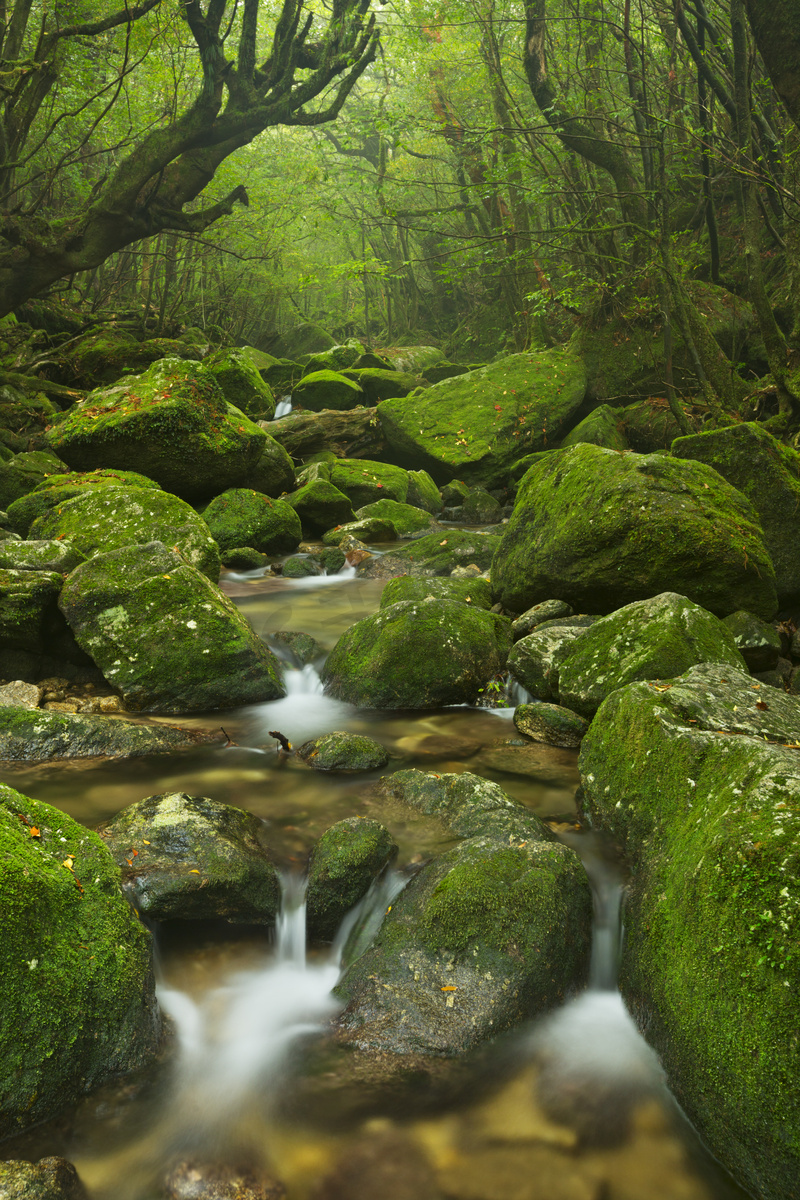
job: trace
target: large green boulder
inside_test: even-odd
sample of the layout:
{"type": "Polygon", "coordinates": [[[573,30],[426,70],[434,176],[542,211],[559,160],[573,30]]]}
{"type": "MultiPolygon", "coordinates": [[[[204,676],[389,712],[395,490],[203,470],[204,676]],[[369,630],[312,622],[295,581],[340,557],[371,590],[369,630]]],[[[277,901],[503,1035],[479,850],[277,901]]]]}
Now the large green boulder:
{"type": "Polygon", "coordinates": [[[336,344],[334,339],[320,326],[312,322],[305,322],[294,327],[282,335],[274,349],[275,353],[280,357],[291,359],[296,361],[305,355],[309,355],[329,350],[336,344]]]}
{"type": "Polygon", "coordinates": [[[408,770],[387,780],[387,791],[396,801],[445,822],[464,841],[421,868],[391,905],[371,946],[347,969],[336,991],[348,1004],[338,1021],[339,1039],[367,1050],[452,1056],[471,1049],[520,1022],[555,1007],[583,986],[588,972],[592,897],[584,871],[574,851],[552,840],[541,821],[508,798],[498,786],[470,775],[432,777],[408,770]]]}
{"type": "Polygon", "coordinates": [[[32,491],[49,476],[54,476],[65,470],[65,464],[54,455],[46,451],[33,451],[18,454],[5,461],[0,462],[0,510],[7,510],[11,504],[32,491]]]}
{"type": "Polygon", "coordinates": [[[109,551],[128,545],[159,541],[177,548],[188,562],[216,582],[220,570],[219,549],[206,524],[186,502],[167,492],[153,489],[105,486],[87,488],[74,498],[48,510],[33,523],[29,531],[31,540],[62,539],[70,541],[86,556],[109,551]]]}
{"type": "Polygon", "coordinates": [[[331,370],[340,372],[353,366],[365,350],[363,345],[354,339],[345,343],[334,345],[330,349],[303,356],[304,367],[303,372],[304,376],[317,371],[331,370]]]}
{"type": "Polygon", "coordinates": [[[404,397],[420,386],[420,380],[414,375],[398,371],[376,368],[344,369],[343,375],[359,385],[366,397],[366,404],[373,406],[386,399],[404,397]]]}
{"type": "MultiPolygon", "coordinates": [[[[665,400],[648,398],[616,411],[620,429],[629,447],[639,453],[647,454],[668,451],[675,438],[681,434],[681,429],[665,400]]],[[[609,446],[613,449],[619,449],[619,446],[609,446]]]]}
{"type": "Polygon", "coordinates": [[[18,763],[52,762],[59,759],[106,758],[128,758],[175,753],[182,750],[220,741],[220,734],[162,723],[147,724],[90,714],[57,712],[47,710],[0,707],[0,761],[18,763]]]}
{"type": "Polygon", "coordinates": [[[292,506],[286,501],[272,499],[262,493],[247,489],[230,489],[216,497],[203,511],[203,518],[221,551],[226,552],[238,547],[249,547],[266,554],[292,553],[300,543],[302,532],[300,521],[292,506]]]}
{"type": "MultiPolygon", "coordinates": [[[[384,357],[394,371],[415,374],[423,374],[427,368],[446,361],[444,353],[437,347],[426,345],[392,347],[385,351],[384,357]]],[[[378,362],[373,365],[378,366],[378,362]]]]}
{"type": "Polygon", "coordinates": [[[0,994],[0,1137],[6,1137],[50,1118],[104,1081],[142,1066],[154,1057],[160,1037],[160,1017],[155,999],[150,937],[122,895],[118,868],[99,837],[61,811],[0,784],[0,960],[4,985],[0,994]]]}
{"type": "Polygon", "coordinates": [[[394,454],[409,467],[425,467],[439,483],[455,477],[489,487],[506,484],[513,463],[523,455],[555,444],[570,428],[583,402],[586,385],[585,367],[579,356],[561,348],[513,355],[461,377],[448,379],[402,399],[384,400],[378,408],[379,423],[394,454]]]}
{"type": "Polygon", "coordinates": [[[684,595],[720,617],[743,607],[767,619],[777,611],[774,572],[755,511],[746,498],[705,464],[658,455],[621,454],[585,443],[547,455],[530,469],[522,481],[513,511],[491,568],[496,595],[506,609],[518,613],[545,599],[562,599],[579,611],[605,612],[669,590],[684,595]]]}
{"type": "Polygon", "coordinates": [[[750,1194],[769,1200],[784,1200],[795,1193],[800,1171],[800,1046],[797,1001],[800,973],[797,925],[800,908],[800,780],[796,747],[800,739],[800,702],[732,668],[701,665],[663,688],[643,681],[614,691],[599,709],[581,746],[580,765],[585,803],[594,823],[623,847],[632,873],[625,894],[625,934],[620,984],[625,1000],[641,1030],[658,1052],[674,1094],[711,1150],[750,1194]]]}
{"type": "Polygon", "coordinates": [[[354,512],[348,496],[324,478],[315,478],[287,497],[287,502],[293,509],[303,526],[312,536],[316,536],[333,528],[354,521],[354,512]]]}
{"type": "Polygon", "coordinates": [[[320,370],[304,376],[294,387],[292,393],[293,405],[310,411],[334,410],[339,411],[351,409],[360,404],[367,403],[364,392],[357,382],[333,370],[320,370]]]}
{"type": "MultiPolygon", "coordinates": [[[[24,651],[36,654],[47,652],[66,631],[56,603],[64,580],[60,574],[54,571],[1,568],[0,573],[0,647],[4,659],[9,651],[24,651]]],[[[4,676],[8,668],[4,666],[3,671],[4,676]]]]}
{"type": "Polygon", "coordinates": [[[85,471],[100,467],[138,470],[184,499],[197,500],[238,484],[257,463],[264,448],[266,434],[239,410],[228,404],[213,375],[200,365],[166,358],[153,364],[144,374],[127,378],[115,386],[91,392],[84,402],[77,405],[47,435],[52,450],[74,470],[85,471]]]}
{"type": "Polygon", "coordinates": [[[407,503],[424,510],[434,515],[440,514],[442,507],[442,494],[429,474],[423,470],[409,470],[408,475],[409,486],[406,498],[407,503]]]}
{"type": "Polygon", "coordinates": [[[778,599],[782,607],[800,602],[800,551],[795,538],[786,534],[795,524],[800,507],[800,454],[780,442],[761,425],[754,421],[687,437],[677,437],[672,444],[672,453],[676,458],[696,460],[708,464],[749,499],[759,518],[764,534],[764,541],[775,568],[778,599]]]}
{"type": "Polygon", "coordinates": [[[232,602],[179,554],[154,541],[145,546],[130,546],[94,557],[74,570],[65,583],[58,602],[80,646],[90,655],[110,684],[121,692],[127,708],[162,713],[206,711],[279,698],[284,692],[277,661],[232,602]]]}
{"type": "Polygon", "coordinates": [[[275,400],[270,386],[265,382],[251,356],[242,349],[226,348],[216,351],[203,359],[203,369],[214,377],[224,396],[226,401],[253,419],[271,420],[275,412],[275,400]]]}
{"type": "Polygon", "coordinates": [[[380,607],[384,608],[404,600],[423,601],[430,597],[455,601],[489,611],[493,604],[491,586],[487,580],[480,577],[469,579],[455,579],[444,577],[431,577],[417,578],[407,575],[388,580],[381,595],[380,607]]]}
{"type": "Polygon", "coordinates": [[[366,708],[391,709],[431,709],[453,704],[473,703],[486,682],[504,668],[511,644],[510,622],[506,619],[457,601],[431,598],[418,602],[402,600],[351,626],[336,643],[323,668],[322,677],[328,694],[366,708]]]}
{"type": "Polygon", "coordinates": [[[559,661],[568,650],[574,640],[584,635],[585,629],[548,622],[549,627],[538,629],[516,641],[509,655],[508,668],[512,677],[523,686],[533,699],[544,702],[557,701],[559,697],[559,661]]]}
{"type": "Polygon", "coordinates": [[[330,482],[349,498],[354,509],[362,507],[382,499],[389,499],[405,503],[409,485],[408,472],[402,468],[381,462],[362,459],[340,459],[331,464],[330,482]]]}
{"type": "Polygon", "coordinates": [[[70,542],[54,540],[20,540],[8,539],[0,543],[0,568],[16,570],[56,572],[65,575],[69,573],[87,557],[70,542]]]}
{"type": "Polygon", "coordinates": [[[620,410],[611,408],[607,405],[600,405],[569,432],[561,441],[562,449],[585,441],[586,442],[622,452],[631,448],[621,427],[620,410]]]}
{"type": "Polygon", "coordinates": [[[396,857],[398,850],[389,832],[380,822],[366,818],[352,817],[336,823],[324,833],[312,850],[307,871],[307,934],[312,940],[332,941],[347,913],[364,897],[375,880],[396,857]]]}
{"type": "MultiPolygon", "coordinates": [[[[243,477],[240,486],[252,489],[274,498],[280,497],[295,488],[295,472],[292,460],[285,448],[267,432],[263,450],[255,465],[250,468],[243,477]]],[[[266,428],[262,422],[261,427],[266,428]]]]}
{"type": "Polygon", "coordinates": [[[429,513],[415,506],[388,499],[383,499],[359,508],[355,515],[361,520],[376,518],[390,521],[400,538],[408,538],[418,536],[423,533],[434,532],[443,528],[433,518],[429,513]]]}
{"type": "Polygon", "coordinates": [[[198,348],[177,340],[161,338],[140,341],[125,331],[108,326],[90,331],[71,344],[60,358],[60,374],[65,383],[83,388],[90,388],[115,381],[128,374],[137,374],[147,369],[153,362],[169,357],[175,358],[198,359],[200,355],[198,348]]]}
{"type": "Polygon", "coordinates": [[[81,494],[86,488],[100,486],[143,487],[161,491],[159,484],[135,472],[97,470],[92,472],[80,472],[52,475],[36,486],[34,490],[21,497],[9,506],[8,515],[12,528],[22,536],[26,536],[34,521],[50,509],[81,494]]]}
{"type": "Polygon", "coordinates": [[[266,841],[264,821],[250,813],[205,797],[170,792],[149,797],[125,808],[98,830],[121,870],[123,879],[138,909],[155,920],[198,919],[266,924],[274,922],[280,903],[280,880],[266,841]]]}
{"type": "Polygon", "coordinates": [[[638,680],[668,680],[683,673],[698,663],[714,663],[746,670],[745,662],[736,646],[734,635],[724,622],[685,597],[667,592],[650,599],[632,603],[598,620],[578,638],[567,643],[557,655],[559,703],[587,717],[591,717],[605,698],[617,688],[638,680]]]}
{"type": "Polygon", "coordinates": [[[393,551],[393,558],[402,563],[407,563],[435,575],[449,575],[456,567],[474,565],[483,571],[489,568],[500,543],[499,535],[477,532],[470,532],[449,528],[442,531],[419,538],[409,545],[393,551]]]}

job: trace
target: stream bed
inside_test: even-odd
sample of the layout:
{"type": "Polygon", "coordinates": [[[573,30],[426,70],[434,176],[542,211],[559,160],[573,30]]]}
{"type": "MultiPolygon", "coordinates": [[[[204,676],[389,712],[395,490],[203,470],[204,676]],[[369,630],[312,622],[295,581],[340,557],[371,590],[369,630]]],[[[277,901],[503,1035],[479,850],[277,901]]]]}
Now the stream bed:
{"type": "MultiPolygon", "coordinates": [[[[61,1155],[74,1161],[93,1200],[159,1200],[168,1173],[174,1197],[246,1196],[234,1190],[205,1193],[195,1160],[222,1162],[239,1171],[242,1179],[278,1178],[290,1200],[626,1200],[734,1200],[745,1195],[707,1154],[665,1088],[658,1064],[628,1017],[614,984],[622,880],[612,852],[576,824],[577,753],[527,742],[514,729],[511,710],[462,707],[420,713],[366,712],[324,696],[315,665],[287,669],[287,698],[180,723],[224,728],[231,744],[167,758],[8,769],[3,781],[93,827],[131,803],[160,792],[184,791],[248,809],[267,822],[270,844],[286,866],[283,911],[274,937],[257,928],[179,924],[156,933],[160,1001],[174,1026],[173,1049],[155,1071],[106,1088],[60,1120],[3,1144],[3,1158],[61,1155]],[[410,767],[442,773],[469,770],[495,781],[544,820],[581,855],[594,885],[596,914],[591,986],[583,996],[505,1039],[497,1070],[489,1054],[452,1107],[429,1109],[422,1094],[403,1111],[384,1109],[346,1121],[340,1112],[282,1115],[297,1047],[317,1041],[338,1006],[330,991],[337,981],[337,949],[306,956],[301,870],[310,845],[334,822],[349,816],[381,816],[400,848],[399,867],[418,861],[446,845],[427,822],[410,815],[391,820],[377,810],[370,790],[382,772],[410,767]],[[326,775],[281,752],[268,731],[277,729],[295,745],[333,729],[365,733],[382,742],[393,755],[388,768],[370,775],[326,775]]],[[[224,575],[222,583],[263,638],[279,630],[303,630],[329,651],[343,630],[378,607],[383,583],[344,576],[285,581],[253,573],[224,575]]],[[[373,895],[362,918],[380,920],[392,891],[373,895]]],[[[398,874],[386,886],[403,886],[398,874]]]]}

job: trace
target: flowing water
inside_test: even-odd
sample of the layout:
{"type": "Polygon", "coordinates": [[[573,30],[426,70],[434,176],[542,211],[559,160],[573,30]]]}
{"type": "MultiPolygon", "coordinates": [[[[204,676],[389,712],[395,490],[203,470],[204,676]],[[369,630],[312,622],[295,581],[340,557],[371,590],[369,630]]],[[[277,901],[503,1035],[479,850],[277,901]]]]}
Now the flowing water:
{"type": "MultiPolygon", "coordinates": [[[[157,932],[160,1003],[174,1024],[176,1048],[158,1071],[104,1090],[66,1118],[1,1147],[6,1158],[62,1154],[74,1160],[94,1200],[157,1200],[168,1171],[184,1172],[170,1195],[199,1197],[203,1164],[220,1163],[282,1179],[290,1200],[406,1200],[732,1200],[743,1195],[707,1155],[668,1095],[657,1061],[636,1031],[615,988],[622,875],[607,847],[576,826],[577,754],[529,744],[517,736],[509,709],[452,708],[422,714],[365,712],[324,696],[316,664],[287,663],[285,699],[181,723],[223,726],[233,744],[171,758],[65,767],[48,765],[6,772],[6,781],[92,825],[150,794],[178,789],[247,808],[267,822],[271,843],[288,864],[282,912],[271,940],[263,930],[178,924],[157,932]],[[449,1110],[426,1111],[424,1094],[401,1113],[384,1109],[346,1121],[340,1112],[284,1115],[300,1051],[319,1042],[338,1005],[330,992],[338,978],[341,946],[348,936],[366,946],[405,876],[392,873],[348,918],[330,952],[306,956],[302,864],[312,843],[331,823],[349,815],[375,815],[385,820],[400,848],[400,868],[449,844],[442,832],[412,815],[387,817],[376,807],[371,788],[379,774],[341,777],[314,772],[280,750],[268,730],[280,730],[294,745],[334,728],[370,733],[393,755],[387,771],[411,766],[438,772],[471,770],[494,780],[546,820],[582,857],[594,886],[595,924],[590,986],[585,995],[507,1038],[497,1054],[504,1070],[492,1069],[490,1057],[449,1110]]],[[[289,581],[250,572],[225,576],[224,584],[262,637],[286,629],[310,633],[326,653],[345,628],[377,607],[382,584],[346,576],[289,581]]]]}

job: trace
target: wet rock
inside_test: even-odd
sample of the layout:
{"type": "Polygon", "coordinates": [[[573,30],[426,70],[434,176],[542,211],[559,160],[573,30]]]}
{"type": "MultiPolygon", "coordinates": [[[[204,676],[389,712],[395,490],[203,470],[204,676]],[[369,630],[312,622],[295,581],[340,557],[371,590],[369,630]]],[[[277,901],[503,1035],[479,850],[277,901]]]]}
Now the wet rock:
{"type": "Polygon", "coordinates": [[[515,642],[533,632],[536,627],[544,622],[571,616],[573,612],[571,606],[560,600],[546,600],[534,606],[523,613],[513,622],[512,628],[515,642]]]}
{"type": "Polygon", "coordinates": [[[57,1157],[46,1157],[34,1162],[19,1160],[7,1160],[0,1163],[0,1196],[5,1200],[90,1200],[73,1164],[65,1159],[57,1157]]]}
{"type": "Polygon", "coordinates": [[[359,408],[349,411],[325,410],[319,413],[307,412],[294,412],[276,421],[269,423],[268,430],[272,437],[281,444],[292,457],[299,461],[321,452],[328,452],[338,456],[350,456],[355,453],[365,453],[376,459],[385,449],[385,442],[376,420],[376,410],[372,408],[359,408]]]}
{"type": "Polygon", "coordinates": [[[0,1082],[0,1136],[6,1137],[48,1119],[108,1078],[135,1070],[152,1060],[161,1036],[160,1014],[155,1000],[150,937],[120,892],[118,869],[102,840],[61,811],[0,784],[0,908],[6,914],[0,956],[4,986],[0,995],[0,1057],[5,1067],[0,1082]]]}
{"type": "Polygon", "coordinates": [[[667,592],[648,600],[632,603],[599,620],[578,639],[561,647],[554,656],[554,666],[558,673],[558,690],[561,703],[590,719],[607,695],[617,688],[640,679],[665,680],[680,675],[698,663],[717,663],[745,670],[745,663],[736,647],[732,633],[722,621],[683,596],[667,592]]]}
{"type": "Polygon", "coordinates": [[[511,641],[510,622],[503,618],[455,601],[430,599],[420,602],[402,601],[356,623],[340,637],[327,660],[321,676],[328,692],[335,697],[363,707],[422,709],[475,701],[481,687],[504,667],[511,641]],[[409,656],[409,644],[414,645],[414,654],[409,656]]]}
{"type": "Polygon", "coordinates": [[[633,875],[626,894],[621,990],[637,1024],[658,1053],[673,1091],[711,1151],[748,1191],[775,1200],[790,1195],[800,1174],[800,1155],[794,1132],[800,1125],[800,1098],[794,1083],[800,1070],[795,983],[797,976],[796,926],[800,900],[797,878],[797,847],[800,834],[800,780],[796,745],[800,739],[800,700],[757,684],[746,673],[727,667],[699,665],[665,688],[646,682],[631,684],[612,693],[600,708],[581,747],[580,763],[586,808],[594,823],[622,844],[633,875]]]}
{"type": "Polygon", "coordinates": [[[441,492],[443,504],[452,507],[460,507],[464,502],[471,489],[468,484],[462,481],[453,480],[443,485],[441,492]]]}
{"type": "Polygon", "coordinates": [[[489,569],[501,539],[496,535],[476,531],[471,532],[449,529],[443,532],[427,535],[415,541],[410,545],[393,551],[393,557],[403,563],[419,568],[433,575],[449,575],[456,567],[474,564],[481,572],[489,569]]]}
{"type": "Polygon", "coordinates": [[[19,540],[0,544],[0,568],[37,571],[56,572],[64,575],[69,573],[87,557],[70,542],[66,541],[43,540],[27,541],[19,540]]]}
{"type": "Polygon", "coordinates": [[[299,758],[315,769],[326,771],[366,771],[378,769],[389,761],[389,755],[384,746],[373,739],[362,735],[336,731],[304,743],[297,752],[299,758]]]}
{"type": "Polygon", "coordinates": [[[547,598],[559,597],[579,610],[601,613],[669,590],[681,594],[719,616],[744,608],[768,620],[777,609],[774,574],[755,511],[747,499],[706,464],[659,455],[620,454],[582,443],[567,450],[553,452],[530,468],[521,485],[511,520],[502,536],[492,567],[493,589],[506,609],[519,612],[547,598]]]}
{"type": "Polygon", "coordinates": [[[584,634],[584,629],[555,625],[543,630],[537,630],[517,641],[509,654],[508,663],[509,672],[530,694],[532,698],[545,702],[557,701],[559,694],[559,675],[558,664],[561,653],[576,639],[584,634]]]}
{"type": "MultiPolygon", "coordinates": [[[[183,728],[166,724],[150,725],[109,719],[101,715],[90,715],[78,710],[85,706],[73,701],[48,701],[42,710],[31,705],[21,706],[18,698],[14,705],[3,704],[2,693],[11,693],[12,688],[19,689],[12,694],[20,699],[20,688],[30,688],[30,700],[42,690],[31,684],[12,684],[0,690],[0,760],[7,762],[30,763],[62,759],[101,757],[126,758],[168,754],[221,741],[219,733],[183,728]]],[[[118,712],[122,705],[117,697],[104,697],[91,704],[101,712],[118,712]]]]}
{"type": "Polygon", "coordinates": [[[480,488],[472,488],[467,496],[461,508],[459,519],[468,524],[494,524],[500,521],[501,515],[501,506],[497,500],[485,490],[480,488]]]}
{"type": "Polygon", "coordinates": [[[293,462],[286,450],[271,434],[271,421],[265,431],[267,435],[261,454],[242,476],[240,486],[263,494],[273,498],[282,498],[284,494],[293,490],[295,486],[295,476],[293,462]]]}
{"type": "Polygon", "coordinates": [[[365,403],[373,406],[387,399],[406,396],[420,386],[420,379],[414,374],[375,367],[353,367],[343,372],[345,377],[357,383],[366,397],[365,403]]]}
{"type": "Polygon", "coordinates": [[[409,488],[406,498],[408,504],[424,510],[433,515],[439,514],[442,507],[442,495],[431,476],[425,470],[408,470],[408,477],[409,488]]]}
{"type": "Polygon", "coordinates": [[[401,538],[418,537],[426,533],[444,531],[444,527],[440,526],[427,511],[409,504],[386,499],[377,501],[358,509],[355,515],[360,519],[377,518],[389,521],[396,530],[396,535],[401,538]]]}
{"type": "Polygon", "coordinates": [[[302,534],[300,522],[292,508],[286,501],[273,499],[252,489],[238,488],[221,493],[203,510],[202,517],[223,553],[243,544],[267,555],[290,553],[299,545],[302,534]]]}
{"type": "Polygon", "coordinates": [[[142,487],[152,490],[161,491],[159,484],[136,472],[97,469],[89,472],[70,472],[49,476],[32,491],[10,505],[8,516],[12,526],[21,536],[26,537],[34,521],[51,509],[82,494],[86,488],[107,486],[118,487],[142,487]]]}
{"type": "Polygon", "coordinates": [[[178,549],[185,559],[214,582],[219,578],[220,563],[218,546],[206,522],[184,501],[165,491],[139,488],[103,486],[87,488],[79,495],[49,510],[32,523],[29,533],[31,539],[68,540],[86,557],[131,545],[157,541],[178,549]]]}
{"type": "Polygon", "coordinates": [[[377,1196],[384,1200],[442,1200],[433,1169],[424,1152],[411,1137],[399,1130],[385,1130],[373,1135],[363,1134],[357,1144],[348,1148],[336,1164],[314,1188],[311,1200],[374,1200],[377,1196]]]}
{"type": "Polygon", "coordinates": [[[329,481],[319,478],[306,484],[287,498],[287,503],[291,505],[306,530],[312,535],[321,534],[340,524],[348,523],[354,521],[354,513],[349,498],[329,481]]]}
{"type": "Polygon", "coordinates": [[[491,586],[487,580],[478,578],[468,580],[436,577],[416,578],[409,576],[403,576],[389,581],[382,592],[380,608],[384,608],[400,601],[423,601],[430,597],[436,599],[447,599],[467,604],[480,609],[491,610],[492,604],[491,586]]]}
{"type": "Polygon", "coordinates": [[[305,665],[324,657],[325,651],[315,639],[304,632],[292,631],[277,631],[269,635],[270,642],[277,643],[281,646],[286,646],[294,658],[300,665],[305,665]]]}
{"type": "Polygon", "coordinates": [[[326,410],[342,411],[352,409],[361,404],[374,404],[365,394],[357,380],[333,370],[319,370],[303,376],[294,386],[292,394],[293,404],[301,408],[315,412],[326,410]]]}
{"type": "Polygon", "coordinates": [[[385,827],[376,821],[363,818],[347,818],[328,829],[314,847],[309,861],[307,891],[307,926],[309,935],[313,940],[332,941],[347,913],[364,897],[375,880],[396,857],[398,849],[385,827]]]}
{"type": "Polygon", "coordinates": [[[163,1193],[164,1200],[285,1200],[286,1191],[283,1185],[260,1169],[245,1165],[240,1167],[217,1163],[207,1163],[195,1160],[186,1160],[176,1165],[165,1180],[163,1193]]]}
{"type": "Polygon", "coordinates": [[[381,462],[355,458],[336,460],[332,465],[330,480],[334,486],[347,495],[354,509],[370,504],[382,499],[388,499],[405,503],[409,486],[408,472],[402,468],[381,462]]]}
{"type": "Polygon", "coordinates": [[[241,570],[252,570],[266,566],[270,558],[265,554],[250,547],[236,547],[232,549],[221,552],[222,565],[228,569],[241,570]]]}
{"type": "Polygon", "coordinates": [[[265,824],[252,814],[208,798],[179,793],[154,795],[124,809],[98,831],[120,868],[132,899],[142,912],[157,920],[223,918],[233,922],[268,924],[274,921],[280,902],[280,881],[267,845],[265,824]]]}
{"type": "Polygon", "coordinates": [[[286,578],[304,578],[322,575],[322,567],[313,556],[296,556],[286,560],[283,564],[281,574],[286,578]]]}
{"type": "Polygon", "coordinates": [[[364,353],[364,346],[355,339],[349,339],[347,342],[332,346],[331,348],[308,356],[303,356],[303,377],[322,370],[340,371],[353,367],[356,362],[364,353]]]}
{"type": "MultiPolygon", "coordinates": [[[[39,685],[17,680],[0,687],[0,708],[7,708],[37,709],[44,694],[44,689],[39,685]]],[[[2,721],[2,716],[0,716],[0,724],[2,721]]]]}
{"type": "Polygon", "coordinates": [[[346,564],[346,558],[344,552],[338,547],[327,547],[319,554],[319,559],[326,573],[330,575],[338,574],[346,564]]]}
{"type": "Polygon", "coordinates": [[[68,469],[63,461],[55,455],[47,451],[22,452],[5,461],[0,461],[0,508],[6,510],[18,499],[30,492],[48,476],[60,473],[68,469]]]}
{"type": "Polygon", "coordinates": [[[232,602],[178,554],[156,541],[145,546],[132,546],[97,556],[77,568],[65,581],[59,604],[82,648],[91,655],[110,684],[121,692],[128,708],[164,713],[175,713],[234,707],[240,704],[278,698],[284,694],[277,661],[232,602]]]}
{"type": "Polygon", "coordinates": [[[44,652],[63,629],[62,619],[57,607],[57,601],[63,582],[61,575],[54,572],[0,569],[0,650],[21,650],[36,653],[44,652]]]}
{"type": "Polygon", "coordinates": [[[735,643],[749,670],[754,673],[768,671],[775,668],[781,653],[782,644],[780,635],[776,628],[761,620],[753,614],[743,609],[724,618],[724,623],[733,633],[735,643]]]}
{"type": "Polygon", "coordinates": [[[256,366],[244,349],[228,347],[214,352],[202,360],[203,369],[213,375],[227,402],[254,420],[264,419],[269,421],[275,414],[275,399],[271,389],[261,376],[256,366]]]}
{"type": "Polygon", "coordinates": [[[513,718],[516,728],[522,733],[536,741],[559,747],[579,747],[590,723],[574,711],[562,706],[547,703],[518,705],[514,712],[513,718]]]}
{"type": "Polygon", "coordinates": [[[562,439],[561,446],[565,448],[582,442],[586,442],[619,452],[624,452],[630,448],[624,432],[623,417],[625,410],[616,409],[606,405],[600,405],[575,427],[562,439]]]}
{"type": "Polygon", "coordinates": [[[322,539],[324,544],[338,546],[343,536],[349,535],[367,543],[394,542],[398,537],[398,531],[390,520],[375,516],[368,516],[355,521],[338,525],[324,534],[322,539]]]}
{"type": "Polygon", "coordinates": [[[214,492],[241,485],[249,469],[255,466],[264,449],[266,434],[239,410],[228,404],[214,377],[199,364],[164,358],[139,376],[131,376],[110,387],[91,392],[84,403],[75,406],[47,435],[52,450],[75,470],[91,470],[97,467],[136,469],[160,483],[167,490],[186,500],[201,499],[214,492]]]}

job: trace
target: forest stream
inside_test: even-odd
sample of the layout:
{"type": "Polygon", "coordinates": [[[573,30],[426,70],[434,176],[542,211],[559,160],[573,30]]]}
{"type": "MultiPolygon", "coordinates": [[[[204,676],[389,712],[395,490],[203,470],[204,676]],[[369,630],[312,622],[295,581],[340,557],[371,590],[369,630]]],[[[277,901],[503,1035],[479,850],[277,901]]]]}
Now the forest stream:
{"type": "MultiPolygon", "coordinates": [[[[3,1146],[7,1156],[63,1155],[74,1162],[93,1200],[153,1200],[167,1173],[199,1157],[281,1181],[290,1200],[428,1197],[476,1200],[731,1200],[745,1195],[710,1157],[668,1093],[655,1056],[635,1030],[615,986],[622,870],[612,849],[576,822],[577,751],[535,745],[522,774],[509,751],[522,746],[507,708],[454,707],[420,714],[358,710],[324,695],[316,666],[287,667],[287,698],[220,714],[231,745],[181,757],[21,768],[6,772],[6,782],[61,808],[91,828],[146,795],[179,790],[245,808],[266,821],[271,845],[290,867],[283,877],[283,906],[274,937],[257,928],[184,923],[156,931],[160,1004],[175,1025],[170,1051],[156,1072],[106,1088],[59,1122],[33,1130],[3,1146]],[[370,790],[378,776],[315,772],[281,750],[268,731],[278,730],[295,745],[335,728],[369,734],[391,750],[391,769],[410,766],[441,773],[469,770],[500,783],[508,794],[537,813],[581,856],[594,886],[595,922],[590,987],[564,1007],[506,1036],[495,1062],[487,1056],[456,1104],[430,1112],[422,1095],[406,1108],[343,1120],[341,1112],[282,1117],[282,1095],[291,1089],[298,1049],[319,1040],[338,1005],[332,994],[344,929],[329,950],[306,955],[302,866],[310,846],[330,824],[347,816],[371,816],[370,790]]],[[[224,574],[222,583],[263,639],[280,629],[302,629],[328,650],[349,625],[376,610],[383,584],[345,574],[284,581],[257,571],[224,574]]],[[[401,851],[397,867],[345,922],[378,922],[403,882],[403,868],[443,846],[431,843],[431,829],[411,817],[387,823],[401,851]]],[[[175,1195],[202,1195],[190,1169],[175,1195]]],[[[208,727],[208,716],[183,722],[208,727]]]]}

